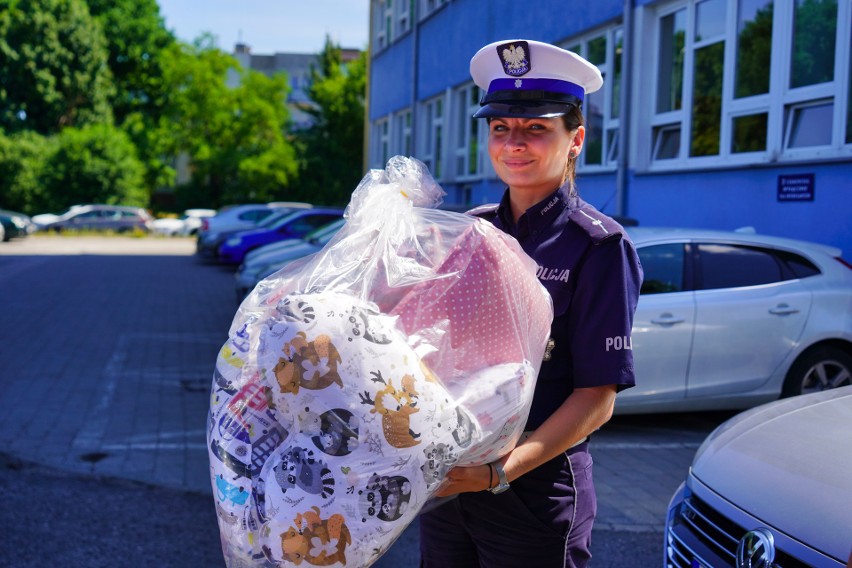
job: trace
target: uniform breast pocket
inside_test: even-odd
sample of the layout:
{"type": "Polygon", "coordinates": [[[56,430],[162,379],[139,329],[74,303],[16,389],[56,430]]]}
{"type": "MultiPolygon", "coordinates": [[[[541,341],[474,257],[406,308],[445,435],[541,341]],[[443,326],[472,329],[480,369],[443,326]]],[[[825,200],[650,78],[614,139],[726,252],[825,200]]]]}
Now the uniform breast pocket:
{"type": "Polygon", "coordinates": [[[554,318],[558,318],[566,315],[570,307],[573,295],[573,291],[566,286],[564,286],[556,290],[549,290],[553,302],[554,318]]]}

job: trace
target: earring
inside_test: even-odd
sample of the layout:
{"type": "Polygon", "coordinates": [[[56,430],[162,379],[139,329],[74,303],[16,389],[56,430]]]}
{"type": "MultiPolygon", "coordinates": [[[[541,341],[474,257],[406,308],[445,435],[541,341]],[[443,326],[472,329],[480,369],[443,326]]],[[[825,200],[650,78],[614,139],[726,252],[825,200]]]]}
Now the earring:
{"type": "Polygon", "coordinates": [[[574,157],[575,159],[576,155],[574,151],[573,150],[569,152],[569,158],[573,159],[574,157]]]}

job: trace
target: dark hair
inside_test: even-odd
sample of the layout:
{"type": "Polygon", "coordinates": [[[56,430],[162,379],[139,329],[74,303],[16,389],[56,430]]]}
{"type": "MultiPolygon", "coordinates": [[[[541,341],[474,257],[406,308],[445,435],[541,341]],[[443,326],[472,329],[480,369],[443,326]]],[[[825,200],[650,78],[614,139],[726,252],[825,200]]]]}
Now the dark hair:
{"type": "MultiPolygon", "coordinates": [[[[584,120],[582,112],[579,107],[572,105],[569,111],[561,117],[566,129],[569,133],[575,131],[580,126],[584,126],[584,120]]],[[[575,193],[576,163],[579,156],[569,156],[566,163],[565,172],[563,178],[563,184],[567,181],[571,190],[571,193],[575,193]]]]}

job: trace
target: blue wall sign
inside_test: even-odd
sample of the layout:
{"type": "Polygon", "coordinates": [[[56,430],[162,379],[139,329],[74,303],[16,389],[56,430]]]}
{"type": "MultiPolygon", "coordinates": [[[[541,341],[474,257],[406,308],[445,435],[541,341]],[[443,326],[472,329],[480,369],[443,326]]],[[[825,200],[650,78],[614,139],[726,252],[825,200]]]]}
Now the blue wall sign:
{"type": "Polygon", "coordinates": [[[815,174],[778,175],[777,197],[777,201],[781,202],[794,201],[814,201],[815,181],[815,174]]]}

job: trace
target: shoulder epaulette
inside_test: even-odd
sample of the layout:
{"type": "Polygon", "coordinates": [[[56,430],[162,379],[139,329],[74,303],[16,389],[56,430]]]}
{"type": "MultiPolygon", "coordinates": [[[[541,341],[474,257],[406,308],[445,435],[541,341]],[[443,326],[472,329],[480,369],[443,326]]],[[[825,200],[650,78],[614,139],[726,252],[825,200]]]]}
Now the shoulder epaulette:
{"type": "Polygon", "coordinates": [[[496,217],[499,204],[495,203],[481,205],[467,211],[466,214],[472,216],[478,217],[487,220],[491,220],[496,217]]]}
{"type": "Polygon", "coordinates": [[[584,206],[577,209],[569,214],[569,218],[587,233],[595,244],[613,239],[617,240],[622,238],[624,234],[624,230],[622,226],[609,217],[597,211],[596,209],[584,206]]]}

